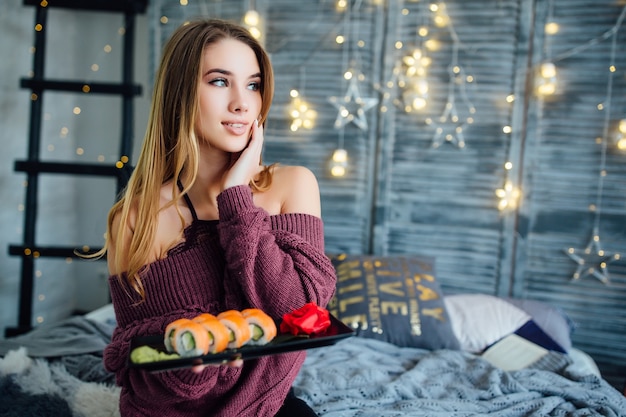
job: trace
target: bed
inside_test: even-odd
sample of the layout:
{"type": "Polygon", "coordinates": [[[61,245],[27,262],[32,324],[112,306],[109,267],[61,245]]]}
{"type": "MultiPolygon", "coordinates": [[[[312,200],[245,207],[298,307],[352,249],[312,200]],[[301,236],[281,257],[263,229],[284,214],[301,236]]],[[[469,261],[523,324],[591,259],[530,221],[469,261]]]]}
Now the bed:
{"type": "MultiPolygon", "coordinates": [[[[562,311],[539,301],[512,299],[483,294],[443,294],[433,272],[431,260],[416,257],[372,258],[340,255],[333,257],[339,275],[337,294],[329,306],[332,313],[355,328],[355,335],[332,345],[309,350],[306,361],[295,382],[295,392],[323,417],[482,416],[626,416],[626,397],[602,378],[591,357],[570,344],[572,325],[562,311]],[[512,337],[535,349],[521,351],[534,354],[527,363],[519,362],[519,352],[509,349],[498,351],[498,346],[512,337]],[[499,354],[489,358],[485,353],[493,351],[499,354]],[[498,365],[498,356],[506,360],[498,365]]],[[[39,327],[26,334],[0,341],[0,416],[117,416],[119,389],[102,365],[102,354],[115,326],[112,306],[108,305],[85,315],[74,316],[55,324],[39,327]]]]}

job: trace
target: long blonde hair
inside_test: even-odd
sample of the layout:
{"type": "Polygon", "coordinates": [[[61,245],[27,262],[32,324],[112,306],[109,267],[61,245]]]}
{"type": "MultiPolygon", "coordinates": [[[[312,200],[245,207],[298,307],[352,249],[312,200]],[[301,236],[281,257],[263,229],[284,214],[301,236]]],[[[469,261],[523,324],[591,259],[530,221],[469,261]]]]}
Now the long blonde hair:
{"type": "MultiPolygon", "coordinates": [[[[169,181],[184,184],[182,192],[177,186],[172,186],[172,201],[168,204],[177,206],[180,199],[193,185],[198,171],[199,157],[198,139],[194,131],[195,122],[199,107],[197,89],[201,74],[201,61],[204,49],[209,45],[225,38],[231,38],[243,42],[255,52],[261,71],[261,90],[262,103],[259,124],[263,123],[269,111],[274,91],[274,76],[269,57],[257,40],[245,29],[227,21],[215,19],[205,19],[185,23],[173,33],[164,48],[160,66],[156,77],[149,120],[138,162],[120,199],[114,204],[109,213],[107,237],[100,255],[104,254],[111,245],[115,246],[115,257],[112,261],[118,271],[126,271],[127,282],[144,300],[145,294],[140,275],[144,271],[156,232],[160,201],[160,191],[163,184],[169,181]],[[127,233],[131,233],[129,248],[122,248],[123,242],[128,241],[127,233]],[[113,233],[113,219],[119,216],[117,230],[113,233]],[[130,232],[131,214],[134,210],[134,228],[130,232]],[[116,236],[115,242],[110,238],[116,236]]],[[[271,170],[267,166],[250,185],[254,191],[263,191],[271,185],[271,170]]],[[[185,222],[179,210],[182,226],[185,222]]]]}

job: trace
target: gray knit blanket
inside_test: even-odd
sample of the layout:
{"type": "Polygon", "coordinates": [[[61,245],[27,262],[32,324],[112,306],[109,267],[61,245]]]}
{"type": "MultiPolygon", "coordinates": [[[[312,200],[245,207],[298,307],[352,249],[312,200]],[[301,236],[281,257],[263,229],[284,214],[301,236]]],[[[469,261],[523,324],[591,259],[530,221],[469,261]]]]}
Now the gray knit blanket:
{"type": "MultiPolygon", "coordinates": [[[[306,361],[294,385],[296,394],[312,406],[321,417],[488,416],[626,416],[626,399],[604,380],[594,375],[578,375],[570,369],[571,362],[566,355],[551,353],[528,369],[512,372],[501,371],[479,357],[459,351],[445,350],[433,352],[419,349],[402,348],[376,340],[353,337],[331,346],[309,350],[306,361]]],[[[100,351],[110,338],[112,328],[80,318],[73,318],[50,328],[32,332],[19,339],[0,341],[0,417],[118,417],[119,388],[112,383],[112,375],[103,370],[100,351]]]]}
{"type": "Polygon", "coordinates": [[[507,373],[494,367],[480,357],[459,351],[446,350],[432,351],[398,347],[379,341],[353,337],[332,346],[309,351],[305,364],[296,381],[296,394],[312,406],[321,416],[332,417],[479,416],[515,417],[520,416],[626,416],[626,399],[606,381],[593,375],[576,375],[568,370],[571,362],[566,355],[551,353],[528,369],[507,373]]]}

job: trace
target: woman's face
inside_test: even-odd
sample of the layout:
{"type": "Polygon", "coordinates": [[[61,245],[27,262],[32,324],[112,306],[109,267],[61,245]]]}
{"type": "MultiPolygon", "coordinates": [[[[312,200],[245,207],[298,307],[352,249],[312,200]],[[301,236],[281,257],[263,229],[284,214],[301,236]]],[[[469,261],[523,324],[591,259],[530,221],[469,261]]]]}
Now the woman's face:
{"type": "Polygon", "coordinates": [[[247,45],[240,41],[227,38],[219,41],[206,47],[203,53],[201,68],[201,78],[198,90],[200,113],[195,126],[196,132],[200,139],[209,143],[211,147],[227,152],[238,152],[244,149],[248,142],[253,123],[259,116],[262,102],[261,91],[261,76],[259,64],[254,51],[247,45]]]}

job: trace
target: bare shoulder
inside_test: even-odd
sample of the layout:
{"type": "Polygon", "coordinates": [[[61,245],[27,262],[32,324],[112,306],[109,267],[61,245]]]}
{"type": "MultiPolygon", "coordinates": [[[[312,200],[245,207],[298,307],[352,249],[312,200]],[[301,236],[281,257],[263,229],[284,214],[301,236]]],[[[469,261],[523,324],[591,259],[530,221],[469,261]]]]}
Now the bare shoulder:
{"type": "Polygon", "coordinates": [[[310,184],[314,184],[317,188],[317,179],[314,174],[309,168],[302,166],[276,165],[273,170],[273,179],[280,182],[284,185],[290,183],[295,186],[310,184]]]}
{"type": "Polygon", "coordinates": [[[317,179],[313,172],[305,166],[289,166],[279,165],[274,168],[272,190],[278,190],[281,196],[281,213],[303,213],[321,217],[321,211],[319,187],[317,179]]]}

